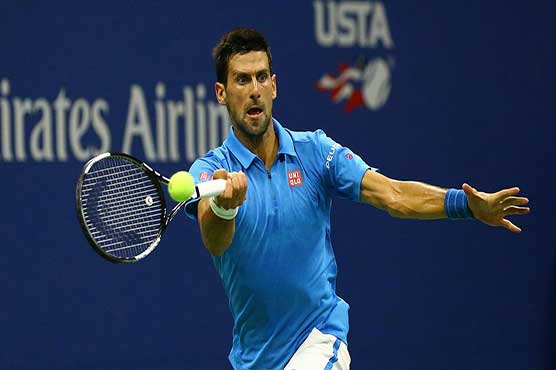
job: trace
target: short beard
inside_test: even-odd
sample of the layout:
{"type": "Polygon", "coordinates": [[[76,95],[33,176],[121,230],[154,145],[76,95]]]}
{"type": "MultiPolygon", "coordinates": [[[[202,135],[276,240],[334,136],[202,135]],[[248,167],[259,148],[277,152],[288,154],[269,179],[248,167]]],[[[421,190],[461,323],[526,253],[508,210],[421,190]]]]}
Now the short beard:
{"type": "Polygon", "coordinates": [[[267,131],[270,124],[271,119],[271,115],[267,116],[260,128],[254,128],[244,121],[245,120],[240,119],[234,120],[232,113],[228,110],[230,115],[232,118],[233,127],[242,133],[246,137],[250,140],[255,141],[261,138],[267,131]]]}

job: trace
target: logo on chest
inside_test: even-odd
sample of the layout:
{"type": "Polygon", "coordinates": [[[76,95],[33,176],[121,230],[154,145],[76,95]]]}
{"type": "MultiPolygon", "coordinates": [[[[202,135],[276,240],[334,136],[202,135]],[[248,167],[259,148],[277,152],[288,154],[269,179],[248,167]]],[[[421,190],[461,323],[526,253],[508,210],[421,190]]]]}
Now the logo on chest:
{"type": "Polygon", "coordinates": [[[293,171],[289,171],[288,174],[288,182],[290,187],[294,187],[301,186],[303,182],[302,177],[301,171],[299,170],[295,170],[293,171]]]}

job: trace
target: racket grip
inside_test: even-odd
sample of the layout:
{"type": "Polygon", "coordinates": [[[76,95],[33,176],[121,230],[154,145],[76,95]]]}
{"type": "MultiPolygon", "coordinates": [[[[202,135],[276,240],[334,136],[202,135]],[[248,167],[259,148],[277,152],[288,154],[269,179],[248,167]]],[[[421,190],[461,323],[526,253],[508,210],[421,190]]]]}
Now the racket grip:
{"type": "Polygon", "coordinates": [[[212,180],[201,183],[196,186],[197,196],[199,198],[206,198],[214,196],[219,195],[225,191],[226,185],[226,180],[222,179],[218,179],[216,180],[212,180]]]}

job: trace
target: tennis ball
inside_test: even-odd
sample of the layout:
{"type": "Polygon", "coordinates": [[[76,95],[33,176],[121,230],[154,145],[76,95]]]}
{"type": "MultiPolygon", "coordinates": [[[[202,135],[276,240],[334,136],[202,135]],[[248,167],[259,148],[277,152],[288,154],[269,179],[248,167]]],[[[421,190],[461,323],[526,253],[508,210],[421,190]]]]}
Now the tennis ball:
{"type": "Polygon", "coordinates": [[[195,185],[193,177],[186,171],[180,171],[172,175],[169,182],[168,186],[168,190],[170,195],[172,199],[178,202],[181,202],[189,199],[195,190],[195,185]]]}

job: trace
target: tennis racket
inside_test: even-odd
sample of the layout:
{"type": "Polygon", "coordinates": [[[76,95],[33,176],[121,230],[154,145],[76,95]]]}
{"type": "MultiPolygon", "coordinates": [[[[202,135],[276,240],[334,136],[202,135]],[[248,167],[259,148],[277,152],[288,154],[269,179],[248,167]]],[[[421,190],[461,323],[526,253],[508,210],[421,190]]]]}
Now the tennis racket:
{"type": "Polygon", "coordinates": [[[124,153],[104,153],[93,158],[86,163],[78,180],[76,190],[77,215],[82,229],[89,243],[99,255],[113,262],[136,262],[148,256],[160,242],[163,233],[178,211],[189,202],[201,198],[209,197],[221,194],[227,185],[225,180],[211,180],[197,185],[193,194],[188,200],[178,203],[171,211],[167,211],[165,199],[161,184],[167,185],[169,180],[138,159],[124,153]]]}

